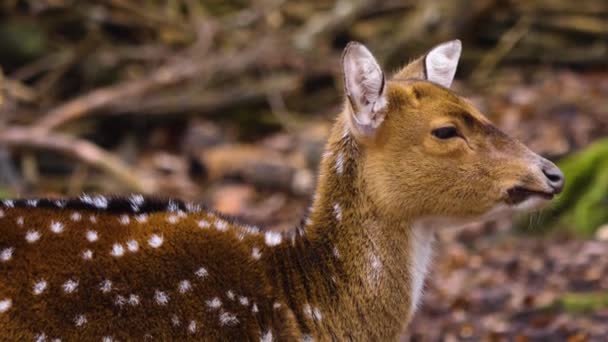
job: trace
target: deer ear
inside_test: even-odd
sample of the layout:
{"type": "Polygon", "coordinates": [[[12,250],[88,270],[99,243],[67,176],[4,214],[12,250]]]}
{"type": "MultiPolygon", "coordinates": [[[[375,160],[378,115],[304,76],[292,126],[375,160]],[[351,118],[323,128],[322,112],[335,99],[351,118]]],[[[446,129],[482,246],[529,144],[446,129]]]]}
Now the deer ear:
{"type": "Polygon", "coordinates": [[[425,57],[425,68],[427,80],[434,82],[447,88],[450,87],[454,78],[458,63],[461,54],[462,46],[460,40],[453,40],[441,44],[433,48],[425,57]]]}
{"type": "Polygon", "coordinates": [[[346,47],[342,57],[345,91],[348,102],[347,109],[350,120],[351,126],[358,133],[368,136],[373,134],[383,121],[385,115],[384,110],[387,105],[384,74],[371,52],[364,45],[354,42],[350,42],[346,47]]]}

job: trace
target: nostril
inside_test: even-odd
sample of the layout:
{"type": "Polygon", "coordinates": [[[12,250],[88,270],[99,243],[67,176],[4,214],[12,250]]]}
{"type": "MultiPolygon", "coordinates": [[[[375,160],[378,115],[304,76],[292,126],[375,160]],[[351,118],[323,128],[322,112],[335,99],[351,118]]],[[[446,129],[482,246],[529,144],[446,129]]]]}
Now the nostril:
{"type": "Polygon", "coordinates": [[[562,178],[563,177],[559,174],[554,174],[546,172],[544,173],[546,176],[551,182],[560,182],[562,178]]]}
{"type": "Polygon", "coordinates": [[[564,176],[562,172],[556,166],[552,165],[548,167],[543,168],[543,174],[545,175],[549,182],[551,186],[555,191],[556,193],[560,193],[563,188],[564,184],[564,176]]]}

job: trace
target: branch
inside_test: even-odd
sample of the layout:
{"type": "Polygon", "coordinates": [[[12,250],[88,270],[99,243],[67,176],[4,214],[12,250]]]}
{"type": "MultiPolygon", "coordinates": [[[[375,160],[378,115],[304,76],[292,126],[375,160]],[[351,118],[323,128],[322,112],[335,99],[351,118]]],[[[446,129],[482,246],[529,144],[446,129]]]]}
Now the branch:
{"type": "Polygon", "coordinates": [[[124,82],[116,85],[94,90],[65,103],[48,112],[36,125],[34,129],[42,133],[50,131],[66,122],[88,114],[111,105],[131,98],[138,97],[152,90],[205,76],[205,79],[209,79],[213,73],[220,71],[224,73],[235,72],[245,69],[260,61],[260,57],[266,52],[271,45],[262,41],[250,50],[238,54],[228,53],[215,56],[201,62],[200,56],[189,56],[185,58],[175,58],[173,62],[155,71],[147,78],[124,82]]]}
{"type": "Polygon", "coordinates": [[[80,160],[109,174],[121,182],[134,191],[144,193],[154,193],[158,186],[151,180],[145,180],[119,158],[89,142],[84,140],[57,133],[49,134],[42,134],[38,131],[16,127],[9,127],[0,132],[0,146],[6,146],[12,148],[23,148],[46,149],[53,150],[80,160]]]}

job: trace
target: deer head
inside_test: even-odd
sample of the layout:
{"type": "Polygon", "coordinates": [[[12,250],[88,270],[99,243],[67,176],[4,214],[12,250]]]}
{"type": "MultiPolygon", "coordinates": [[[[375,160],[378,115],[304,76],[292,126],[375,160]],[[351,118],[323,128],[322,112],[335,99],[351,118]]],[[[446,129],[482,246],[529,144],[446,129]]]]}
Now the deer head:
{"type": "Polygon", "coordinates": [[[359,43],[350,43],[343,53],[343,63],[346,99],[344,119],[363,152],[361,158],[362,177],[368,184],[371,199],[390,217],[437,218],[464,220],[501,212],[539,208],[563,189],[564,176],[553,163],[531,151],[522,144],[499,130],[468,101],[450,90],[461,52],[461,41],[455,40],[437,46],[393,75],[387,78],[369,50],[359,43]]]}

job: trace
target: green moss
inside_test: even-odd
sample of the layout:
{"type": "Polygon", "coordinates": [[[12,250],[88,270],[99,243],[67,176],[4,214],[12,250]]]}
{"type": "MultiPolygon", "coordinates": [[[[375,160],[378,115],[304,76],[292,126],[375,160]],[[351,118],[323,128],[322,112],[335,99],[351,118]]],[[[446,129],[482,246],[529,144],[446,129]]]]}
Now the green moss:
{"type": "Polygon", "coordinates": [[[593,292],[589,293],[568,293],[558,299],[557,303],[567,312],[578,313],[583,313],[593,312],[608,308],[608,292],[593,292]]]}

